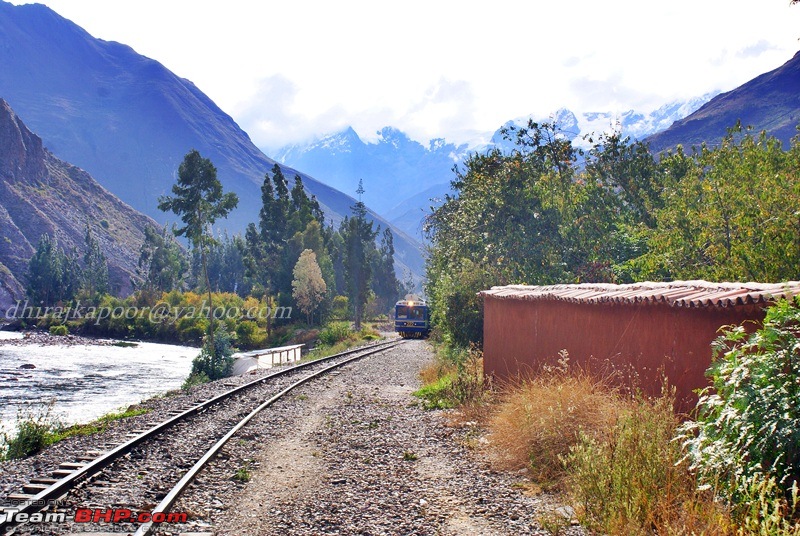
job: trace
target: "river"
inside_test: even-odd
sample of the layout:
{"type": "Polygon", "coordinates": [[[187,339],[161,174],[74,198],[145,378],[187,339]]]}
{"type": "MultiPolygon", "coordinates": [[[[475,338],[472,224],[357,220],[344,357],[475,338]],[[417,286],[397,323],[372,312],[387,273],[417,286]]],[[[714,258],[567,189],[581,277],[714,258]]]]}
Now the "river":
{"type": "Polygon", "coordinates": [[[199,350],[195,348],[171,345],[139,342],[135,347],[125,347],[89,344],[71,345],[47,345],[37,344],[15,345],[10,339],[23,337],[20,333],[0,332],[0,428],[8,430],[13,427],[19,410],[28,411],[26,407],[42,408],[52,401],[52,415],[65,424],[86,423],[102,415],[180,387],[191,369],[191,362],[199,350]],[[21,368],[24,364],[36,368],[21,368]]]}

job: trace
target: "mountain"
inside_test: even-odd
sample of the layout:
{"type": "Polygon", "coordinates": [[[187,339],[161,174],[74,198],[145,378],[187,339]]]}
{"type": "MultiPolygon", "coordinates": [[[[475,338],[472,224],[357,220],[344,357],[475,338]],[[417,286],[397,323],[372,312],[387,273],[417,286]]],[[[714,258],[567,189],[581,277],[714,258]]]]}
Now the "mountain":
{"type": "Polygon", "coordinates": [[[458,147],[441,139],[431,140],[427,147],[411,139],[398,129],[386,127],[377,132],[378,138],[375,143],[365,143],[352,128],[348,127],[343,131],[331,134],[311,143],[284,147],[275,155],[278,161],[304,170],[330,185],[346,192],[354,192],[361,178],[365,189],[363,200],[369,206],[384,215],[401,200],[419,193],[421,187],[448,182],[451,168],[462,159],[467,145],[458,147]]]}
{"type": "Polygon", "coordinates": [[[584,112],[577,114],[567,109],[562,108],[547,116],[528,115],[506,122],[501,128],[494,132],[487,143],[477,144],[471,147],[471,151],[484,151],[496,147],[506,152],[515,148],[513,141],[505,139],[501,131],[512,126],[525,127],[530,119],[540,123],[555,123],[568,138],[576,145],[587,149],[590,145],[583,136],[598,133],[619,130],[623,136],[627,136],[634,140],[642,140],[668,127],[698,109],[714,97],[718,93],[709,93],[692,99],[670,102],[648,113],[631,110],[619,113],[611,112],[584,112]]]}
{"type": "Polygon", "coordinates": [[[96,182],[88,173],[57,158],[44,147],[41,139],[30,131],[4,100],[0,98],[0,227],[2,234],[0,241],[0,313],[4,313],[13,301],[25,297],[22,277],[42,235],[46,233],[57,238],[61,247],[68,251],[74,248],[82,256],[85,245],[84,238],[87,224],[108,260],[110,285],[120,293],[129,293],[137,264],[146,225],[159,226],[154,220],[134,210],[96,182]]]}
{"type": "MultiPolygon", "coordinates": [[[[240,207],[218,225],[234,232],[243,231],[247,223],[257,221],[264,175],[276,163],[258,149],[235,122],[190,81],[177,76],[155,60],[140,55],[126,45],[97,39],[43,5],[35,4],[15,6],[0,0],[0,93],[39,135],[53,154],[86,170],[98,181],[134,208],[161,222],[174,221],[175,217],[157,210],[157,197],[169,193],[184,155],[193,147],[214,163],[225,190],[238,193],[240,207]]],[[[291,180],[296,174],[301,177],[308,192],[317,197],[329,222],[337,223],[348,213],[355,200],[305,173],[283,165],[285,176],[291,180]]],[[[393,229],[399,271],[406,269],[420,277],[425,271],[420,244],[397,229],[393,229]]],[[[371,217],[384,228],[389,224],[372,211],[371,217]]]]}
{"type": "Polygon", "coordinates": [[[719,142],[726,134],[728,129],[732,127],[740,120],[743,126],[752,126],[758,131],[765,130],[771,135],[781,139],[786,147],[797,133],[796,128],[800,122],[800,51],[793,58],[779,68],[761,75],[731,91],[716,96],[695,112],[676,122],[667,129],[651,136],[646,139],[652,150],[659,152],[673,148],[679,144],[689,147],[699,146],[703,141],[713,145],[719,142]]]}
{"type": "Polygon", "coordinates": [[[514,125],[524,127],[531,118],[538,122],[554,122],[579,146],[588,146],[582,137],[586,134],[620,128],[623,134],[639,140],[667,126],[695,110],[710,99],[713,93],[686,101],[675,101],[646,114],[630,110],[620,114],[608,112],[585,112],[578,115],[564,108],[544,117],[529,115],[509,121],[492,133],[487,133],[474,143],[457,145],[438,139],[430,140],[427,146],[411,139],[403,132],[391,126],[381,129],[375,142],[364,142],[351,126],[308,143],[285,146],[275,154],[279,162],[304,170],[340,190],[354,194],[360,178],[365,186],[364,201],[400,229],[417,240],[422,240],[422,226],[425,215],[430,213],[431,206],[437,206],[450,190],[450,182],[454,177],[452,167],[462,163],[470,153],[487,151],[496,148],[507,153],[515,148],[513,141],[503,138],[502,129],[514,125]]]}

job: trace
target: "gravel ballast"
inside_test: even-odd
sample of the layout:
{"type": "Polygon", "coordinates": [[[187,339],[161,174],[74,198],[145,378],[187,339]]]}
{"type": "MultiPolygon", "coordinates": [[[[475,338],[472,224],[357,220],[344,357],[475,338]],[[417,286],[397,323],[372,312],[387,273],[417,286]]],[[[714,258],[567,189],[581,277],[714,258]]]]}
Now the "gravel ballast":
{"type": "MultiPolygon", "coordinates": [[[[186,531],[224,535],[399,534],[549,534],[540,527],[541,517],[552,518],[565,510],[556,495],[530,495],[523,491],[524,475],[494,472],[472,446],[481,442],[474,423],[453,426],[450,412],[424,410],[412,394],[419,386],[418,371],[432,359],[431,347],[424,341],[409,341],[402,346],[344,367],[341,373],[303,387],[265,413],[242,439],[230,443],[221,459],[203,473],[191,492],[179,500],[173,511],[188,511],[197,516],[186,531]]],[[[582,534],[580,527],[570,527],[562,534],[582,534]]],[[[164,532],[176,533],[175,528],[163,527],[164,532]]]]}

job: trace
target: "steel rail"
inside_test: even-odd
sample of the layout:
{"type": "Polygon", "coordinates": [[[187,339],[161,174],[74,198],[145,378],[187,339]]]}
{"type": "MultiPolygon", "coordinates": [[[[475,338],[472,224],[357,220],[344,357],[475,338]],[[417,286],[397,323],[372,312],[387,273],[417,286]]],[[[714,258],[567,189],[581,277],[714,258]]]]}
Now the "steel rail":
{"type": "MultiPolygon", "coordinates": [[[[234,435],[259,413],[296,388],[333,370],[360,359],[396,347],[406,341],[391,341],[394,343],[347,359],[310,374],[287,387],[264,402],[245,417],[205,453],[203,457],[195,463],[154,509],[150,512],[151,516],[160,513],[166,514],[180,495],[199,473],[214,457],[234,435]]],[[[141,525],[134,534],[134,536],[147,536],[152,534],[152,530],[157,524],[149,522],[141,525]]]]}
{"type": "MultiPolygon", "coordinates": [[[[29,514],[43,510],[55,500],[63,496],[80,482],[96,474],[138,446],[189,417],[202,412],[227,399],[256,385],[265,383],[275,378],[326,362],[331,361],[356,353],[376,349],[383,349],[399,343],[395,341],[385,341],[379,343],[352,349],[319,359],[299,363],[289,368],[279,370],[274,373],[236,387],[199,404],[158,424],[116,447],[56,482],[27,500],[25,505],[15,510],[15,515],[24,513],[29,514]]],[[[4,534],[7,529],[21,523],[14,521],[9,522],[5,517],[0,524],[0,534],[4,534]]]]}

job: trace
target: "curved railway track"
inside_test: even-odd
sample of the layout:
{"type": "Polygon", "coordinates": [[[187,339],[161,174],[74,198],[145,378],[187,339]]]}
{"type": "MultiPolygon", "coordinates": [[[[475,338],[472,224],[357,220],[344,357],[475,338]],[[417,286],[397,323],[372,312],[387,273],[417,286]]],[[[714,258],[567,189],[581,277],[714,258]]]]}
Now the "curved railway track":
{"type": "MultiPolygon", "coordinates": [[[[20,502],[13,521],[0,513],[0,534],[26,534],[26,526],[19,520],[48,508],[54,513],[64,512],[69,522],[77,507],[136,512],[146,511],[155,517],[166,514],[176,499],[220,449],[256,415],[299,386],[354,361],[395,347],[404,341],[389,341],[351,350],[321,359],[302,363],[259,378],[192,406],[174,410],[172,417],[149,428],[132,433],[130,439],[119,445],[110,447],[106,453],[90,452],[80,460],[65,463],[49,477],[35,479],[23,489],[27,493],[8,497],[20,502]],[[166,474],[165,468],[172,468],[172,473],[166,474]]],[[[114,529],[126,528],[140,536],[151,534],[153,523],[137,524],[125,523],[114,529]]]]}

